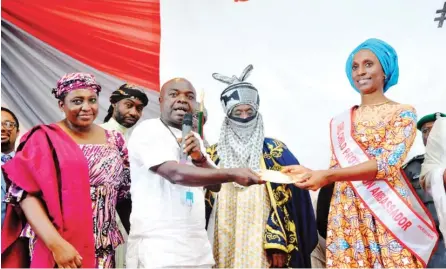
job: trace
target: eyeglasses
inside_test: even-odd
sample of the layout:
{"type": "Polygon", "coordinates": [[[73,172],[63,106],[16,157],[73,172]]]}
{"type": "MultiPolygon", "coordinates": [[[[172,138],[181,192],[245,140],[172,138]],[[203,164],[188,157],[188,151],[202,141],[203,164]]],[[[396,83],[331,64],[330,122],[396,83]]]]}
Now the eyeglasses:
{"type": "Polygon", "coordinates": [[[14,122],[8,121],[3,121],[1,124],[3,128],[5,128],[7,130],[12,130],[18,125],[14,122]]]}

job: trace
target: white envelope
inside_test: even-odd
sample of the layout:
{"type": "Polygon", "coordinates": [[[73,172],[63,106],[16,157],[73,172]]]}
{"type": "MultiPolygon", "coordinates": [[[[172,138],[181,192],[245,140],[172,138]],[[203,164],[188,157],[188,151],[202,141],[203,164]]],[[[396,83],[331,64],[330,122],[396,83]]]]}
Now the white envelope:
{"type": "Polygon", "coordinates": [[[299,178],[289,176],[285,174],[278,171],[270,170],[261,170],[259,173],[262,180],[275,183],[282,184],[292,184],[299,178]]]}

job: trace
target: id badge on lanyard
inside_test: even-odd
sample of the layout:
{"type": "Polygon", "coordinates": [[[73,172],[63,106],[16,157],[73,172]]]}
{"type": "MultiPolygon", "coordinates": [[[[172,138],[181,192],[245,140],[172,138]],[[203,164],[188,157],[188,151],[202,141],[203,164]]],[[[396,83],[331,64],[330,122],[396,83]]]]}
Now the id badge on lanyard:
{"type": "MultiPolygon", "coordinates": [[[[192,208],[194,201],[194,194],[191,189],[192,188],[189,188],[181,194],[181,200],[182,204],[191,208],[192,208]]],[[[181,155],[180,151],[179,151],[180,157],[181,155]]],[[[183,164],[185,164],[184,162],[183,164]]]]}
{"type": "Polygon", "coordinates": [[[193,206],[194,200],[194,194],[190,188],[188,190],[183,192],[182,197],[182,204],[191,208],[193,206]]]}
{"type": "MultiPolygon", "coordinates": [[[[194,194],[191,189],[190,186],[187,190],[187,191],[182,192],[181,197],[181,203],[186,206],[190,207],[191,210],[194,202],[194,194]]],[[[160,119],[160,120],[163,124],[170,132],[178,145],[178,150],[179,158],[181,161],[181,155],[182,149],[181,144],[177,141],[177,137],[175,135],[172,131],[164,121],[160,119]]],[[[183,162],[184,164],[188,162],[186,161],[187,162],[183,162]]],[[[181,164],[182,162],[180,161],[181,164]]]]}

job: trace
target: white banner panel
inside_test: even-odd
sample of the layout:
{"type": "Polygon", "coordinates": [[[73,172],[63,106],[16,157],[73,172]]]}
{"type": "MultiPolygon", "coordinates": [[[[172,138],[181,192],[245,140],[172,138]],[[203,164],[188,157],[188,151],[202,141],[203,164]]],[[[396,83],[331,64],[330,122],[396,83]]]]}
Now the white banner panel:
{"type": "MultiPolygon", "coordinates": [[[[244,2],[231,0],[161,0],[161,17],[162,27],[160,79],[162,83],[173,77],[180,76],[190,79],[197,89],[204,89],[206,94],[205,102],[209,113],[209,121],[205,127],[206,136],[211,143],[217,142],[224,114],[218,97],[225,86],[212,78],[212,73],[216,72],[226,75],[239,75],[248,64],[254,64],[254,69],[249,79],[260,91],[260,109],[265,120],[266,135],[282,140],[288,145],[302,163],[312,168],[327,168],[329,160],[329,123],[331,118],[360,101],[359,96],[350,85],[344,71],[347,57],[352,50],[363,41],[372,37],[383,39],[394,47],[399,55],[400,71],[399,84],[389,90],[388,96],[398,102],[411,104],[416,107],[419,116],[438,111],[445,111],[446,90],[444,80],[446,73],[446,24],[440,29],[434,19],[436,10],[443,8],[444,0],[419,1],[415,0],[382,0],[368,1],[340,0],[336,1],[324,0],[301,1],[295,0],[249,0],[244,2]]],[[[420,133],[410,155],[424,152],[420,133]]]]}

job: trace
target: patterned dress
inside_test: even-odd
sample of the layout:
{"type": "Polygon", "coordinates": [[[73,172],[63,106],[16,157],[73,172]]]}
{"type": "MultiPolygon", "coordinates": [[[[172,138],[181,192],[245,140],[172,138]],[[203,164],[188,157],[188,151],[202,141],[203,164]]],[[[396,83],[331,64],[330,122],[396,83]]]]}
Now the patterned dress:
{"type": "MultiPolygon", "coordinates": [[[[422,263],[394,238],[386,228],[374,218],[369,210],[365,207],[347,182],[336,182],[333,193],[328,220],[327,237],[327,268],[422,268],[422,263]]],[[[411,106],[392,103],[372,107],[360,107],[355,110],[353,137],[369,154],[375,158],[378,164],[377,179],[385,179],[401,194],[403,198],[407,198],[408,191],[398,175],[400,169],[412,145],[416,135],[416,112],[411,106]]],[[[339,168],[332,148],[331,169],[339,168]]]]}
{"type": "MultiPolygon", "coordinates": [[[[107,140],[107,144],[85,144],[79,145],[85,156],[89,165],[90,185],[90,194],[92,202],[93,216],[93,230],[95,242],[96,255],[96,268],[115,268],[114,251],[116,247],[124,242],[123,237],[117,226],[116,219],[116,207],[118,200],[128,198],[130,186],[130,178],[128,158],[128,154],[123,136],[119,133],[115,131],[106,131],[107,140]]],[[[17,186],[12,184],[5,200],[10,203],[18,204],[22,198],[26,197],[26,193],[17,186]]],[[[32,260],[33,247],[38,239],[28,223],[22,232],[21,236],[30,238],[30,251],[32,260]]]]}

